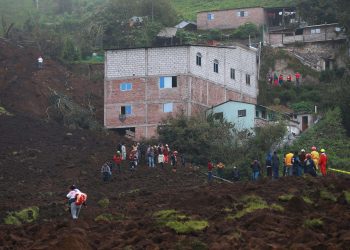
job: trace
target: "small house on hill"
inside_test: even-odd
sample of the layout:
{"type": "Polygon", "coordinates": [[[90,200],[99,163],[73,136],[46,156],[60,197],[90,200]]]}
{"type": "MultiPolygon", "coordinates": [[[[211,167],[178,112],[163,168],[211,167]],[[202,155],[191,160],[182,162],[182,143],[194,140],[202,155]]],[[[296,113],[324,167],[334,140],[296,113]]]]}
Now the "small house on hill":
{"type": "Polygon", "coordinates": [[[195,22],[187,21],[183,21],[181,22],[175,26],[175,28],[182,29],[189,31],[192,31],[197,30],[197,24],[195,22]]]}

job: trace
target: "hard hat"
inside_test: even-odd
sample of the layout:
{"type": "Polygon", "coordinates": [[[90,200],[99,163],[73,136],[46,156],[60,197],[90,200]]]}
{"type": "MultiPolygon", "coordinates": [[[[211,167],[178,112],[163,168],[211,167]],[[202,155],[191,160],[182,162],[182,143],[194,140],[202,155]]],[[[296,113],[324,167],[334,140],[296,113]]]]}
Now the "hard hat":
{"type": "Polygon", "coordinates": [[[301,152],[305,152],[305,149],[301,149],[301,152]]]}
{"type": "Polygon", "coordinates": [[[323,153],[325,152],[325,149],[323,149],[319,150],[323,153]]]}
{"type": "Polygon", "coordinates": [[[118,154],[120,154],[120,151],[117,151],[118,154]]]}
{"type": "Polygon", "coordinates": [[[311,154],[307,153],[309,154],[306,154],[306,158],[311,158],[311,154]]]}
{"type": "Polygon", "coordinates": [[[314,151],[318,149],[314,146],[312,146],[311,150],[314,151]]]}

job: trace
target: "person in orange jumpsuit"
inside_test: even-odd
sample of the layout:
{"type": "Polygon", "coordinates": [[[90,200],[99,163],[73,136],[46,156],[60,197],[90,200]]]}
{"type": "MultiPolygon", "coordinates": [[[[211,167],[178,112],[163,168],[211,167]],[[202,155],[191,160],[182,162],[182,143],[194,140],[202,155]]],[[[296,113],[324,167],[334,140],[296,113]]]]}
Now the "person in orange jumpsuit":
{"type": "Polygon", "coordinates": [[[317,149],[314,145],[311,149],[312,150],[310,154],[311,154],[311,157],[314,162],[315,166],[318,171],[319,168],[318,164],[319,162],[319,152],[318,154],[317,149]]]}
{"type": "Polygon", "coordinates": [[[326,170],[327,160],[327,156],[324,149],[322,149],[320,150],[321,154],[319,160],[319,164],[320,170],[323,176],[326,176],[326,170]]]}

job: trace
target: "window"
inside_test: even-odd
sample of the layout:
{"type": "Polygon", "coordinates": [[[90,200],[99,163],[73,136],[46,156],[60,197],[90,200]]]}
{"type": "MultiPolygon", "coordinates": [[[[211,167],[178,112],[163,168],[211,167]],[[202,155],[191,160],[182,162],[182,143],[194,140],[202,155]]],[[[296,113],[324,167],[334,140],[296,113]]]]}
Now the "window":
{"type": "Polygon", "coordinates": [[[120,86],[120,90],[123,91],[128,91],[132,90],[132,83],[121,83],[120,86]]]}
{"type": "Polygon", "coordinates": [[[246,84],[249,85],[250,85],[251,81],[250,83],[250,75],[248,74],[246,74],[246,84]]]}
{"type": "Polygon", "coordinates": [[[173,111],[173,103],[166,103],[164,104],[163,105],[163,111],[164,113],[168,113],[173,111]]]}
{"type": "Polygon", "coordinates": [[[214,117],[215,120],[223,120],[223,112],[217,112],[219,113],[214,113],[213,117],[214,117]]]}
{"type": "Polygon", "coordinates": [[[197,53],[196,58],[196,64],[197,66],[201,66],[201,60],[202,56],[201,53],[197,53]]]}
{"type": "Polygon", "coordinates": [[[315,29],[311,29],[311,34],[317,34],[322,33],[319,31],[321,30],[317,28],[315,29]]]}
{"type": "Polygon", "coordinates": [[[132,113],[132,109],[131,105],[127,105],[125,106],[121,106],[120,114],[123,115],[131,115],[132,113]]]}
{"type": "Polygon", "coordinates": [[[231,68],[230,71],[230,78],[234,80],[235,78],[235,69],[231,68]]]}
{"type": "Polygon", "coordinates": [[[248,12],[246,11],[238,11],[237,14],[238,17],[247,17],[248,16],[248,12]]]}
{"type": "Polygon", "coordinates": [[[256,111],[256,117],[259,118],[259,111],[256,111]]]}
{"type": "Polygon", "coordinates": [[[262,111],[262,118],[265,119],[266,119],[266,111],[262,111]]]}
{"type": "Polygon", "coordinates": [[[214,20],[215,17],[214,14],[210,13],[208,13],[207,18],[209,20],[214,20]]]}
{"type": "Polygon", "coordinates": [[[246,115],[246,110],[245,109],[243,110],[238,110],[238,117],[245,117],[246,115]]]}
{"type": "Polygon", "coordinates": [[[218,71],[219,67],[219,63],[218,60],[214,60],[214,69],[213,69],[215,73],[218,73],[219,69],[218,71]]]}
{"type": "Polygon", "coordinates": [[[171,76],[169,77],[160,77],[160,79],[159,83],[160,89],[169,88],[173,88],[177,87],[177,76],[171,76]]]}

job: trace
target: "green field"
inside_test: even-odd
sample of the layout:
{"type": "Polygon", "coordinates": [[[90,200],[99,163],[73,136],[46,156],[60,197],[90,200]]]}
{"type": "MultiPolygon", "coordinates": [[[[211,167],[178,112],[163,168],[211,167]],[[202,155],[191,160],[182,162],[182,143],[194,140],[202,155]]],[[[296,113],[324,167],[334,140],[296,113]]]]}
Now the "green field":
{"type": "Polygon", "coordinates": [[[226,9],[230,8],[253,7],[257,6],[266,7],[289,6],[295,1],[287,0],[172,0],[173,4],[179,15],[183,19],[196,20],[196,13],[200,11],[226,9]]]}

